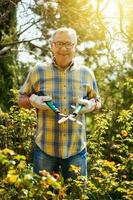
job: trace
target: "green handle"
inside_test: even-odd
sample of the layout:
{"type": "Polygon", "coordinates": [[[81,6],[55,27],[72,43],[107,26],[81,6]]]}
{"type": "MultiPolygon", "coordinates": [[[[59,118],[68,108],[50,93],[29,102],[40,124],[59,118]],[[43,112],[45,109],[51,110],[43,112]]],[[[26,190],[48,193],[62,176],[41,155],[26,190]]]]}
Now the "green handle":
{"type": "Polygon", "coordinates": [[[76,116],[84,106],[84,105],[79,104],[77,108],[75,110],[73,114],[74,115],[76,116]]]}
{"type": "MultiPolygon", "coordinates": [[[[73,113],[74,116],[75,114],[75,118],[77,116],[80,111],[84,106],[85,105],[79,104],[78,106],[73,113]]],[[[86,96],[84,96],[83,99],[88,99],[88,97],[86,96]]]]}
{"type": "Polygon", "coordinates": [[[59,113],[60,113],[59,109],[56,107],[55,106],[51,101],[45,101],[45,102],[54,112],[58,114],[59,113]]]}
{"type": "MultiPolygon", "coordinates": [[[[50,101],[46,101],[43,103],[46,103],[50,108],[51,109],[56,113],[58,113],[56,114],[60,113],[59,109],[50,101]]],[[[40,96],[44,96],[44,93],[40,91],[38,94],[40,96]]]]}

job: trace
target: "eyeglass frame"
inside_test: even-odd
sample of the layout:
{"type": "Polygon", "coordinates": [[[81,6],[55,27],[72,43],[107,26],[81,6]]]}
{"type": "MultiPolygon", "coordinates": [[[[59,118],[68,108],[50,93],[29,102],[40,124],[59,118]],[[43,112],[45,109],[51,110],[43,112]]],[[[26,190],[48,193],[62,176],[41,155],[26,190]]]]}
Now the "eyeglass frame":
{"type": "Polygon", "coordinates": [[[66,42],[56,41],[57,42],[52,42],[55,46],[57,48],[62,48],[64,45],[66,49],[72,49],[73,48],[75,44],[73,43],[66,42]],[[69,47],[65,45],[68,45],[66,44],[71,45],[69,47]],[[61,45],[59,47],[57,44],[57,43],[61,45]]]}

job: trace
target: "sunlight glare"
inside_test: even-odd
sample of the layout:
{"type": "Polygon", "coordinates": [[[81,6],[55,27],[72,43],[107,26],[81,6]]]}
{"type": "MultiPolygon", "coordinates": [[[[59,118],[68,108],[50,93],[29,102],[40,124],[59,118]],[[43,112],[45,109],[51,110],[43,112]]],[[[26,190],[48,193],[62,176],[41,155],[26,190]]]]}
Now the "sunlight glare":
{"type": "MultiPolygon", "coordinates": [[[[109,17],[116,17],[118,14],[117,1],[116,0],[112,0],[108,1],[107,0],[103,0],[99,5],[100,12],[101,10],[102,12],[104,15],[104,16],[109,17]]],[[[96,0],[90,0],[96,11],[97,3],[99,1],[96,0]]]]}

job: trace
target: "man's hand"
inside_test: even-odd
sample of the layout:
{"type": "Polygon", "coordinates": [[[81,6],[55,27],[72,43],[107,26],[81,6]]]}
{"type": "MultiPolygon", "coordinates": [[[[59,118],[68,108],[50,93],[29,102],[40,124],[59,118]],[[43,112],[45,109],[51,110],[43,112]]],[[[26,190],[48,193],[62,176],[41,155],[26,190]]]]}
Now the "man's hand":
{"type": "Polygon", "coordinates": [[[50,109],[48,105],[47,107],[47,104],[44,102],[46,101],[50,101],[53,99],[49,96],[40,96],[33,94],[32,94],[29,99],[32,106],[39,109],[43,110],[47,110],[50,109]]]}
{"type": "Polygon", "coordinates": [[[94,98],[89,100],[84,99],[80,99],[78,100],[78,104],[84,105],[85,106],[81,109],[80,114],[88,113],[96,109],[97,105],[97,103],[95,99],[94,98]]]}

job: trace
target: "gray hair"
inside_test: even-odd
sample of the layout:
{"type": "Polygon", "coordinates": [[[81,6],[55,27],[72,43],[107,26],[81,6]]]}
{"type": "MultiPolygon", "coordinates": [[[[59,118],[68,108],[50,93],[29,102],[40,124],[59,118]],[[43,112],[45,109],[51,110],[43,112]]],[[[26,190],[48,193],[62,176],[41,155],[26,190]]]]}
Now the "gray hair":
{"type": "Polygon", "coordinates": [[[72,28],[63,27],[61,28],[57,28],[59,29],[55,30],[51,38],[51,42],[53,42],[54,38],[57,33],[62,33],[66,32],[71,35],[74,39],[75,44],[77,44],[77,35],[76,31],[72,28]]]}

